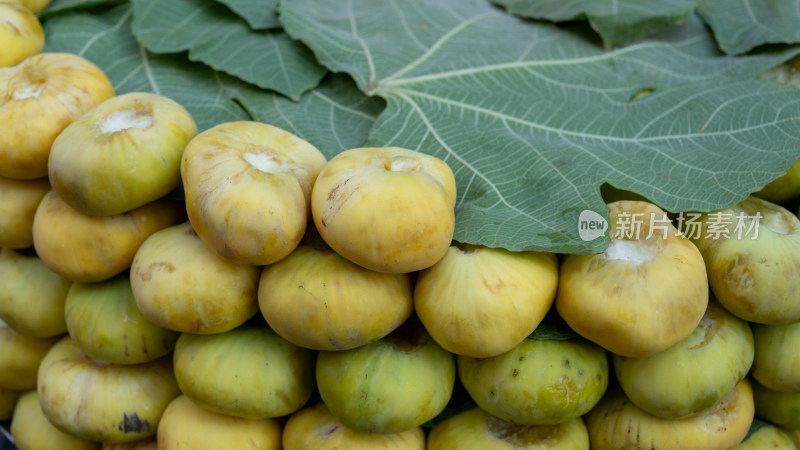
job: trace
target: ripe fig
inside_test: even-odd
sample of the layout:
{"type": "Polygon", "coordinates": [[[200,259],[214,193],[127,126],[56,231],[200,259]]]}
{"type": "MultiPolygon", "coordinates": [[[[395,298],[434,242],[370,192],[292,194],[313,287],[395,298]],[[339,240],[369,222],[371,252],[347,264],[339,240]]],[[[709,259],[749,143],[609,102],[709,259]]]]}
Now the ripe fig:
{"type": "Polygon", "coordinates": [[[10,328],[4,322],[0,321],[0,389],[7,389],[21,391],[36,388],[36,377],[42,360],[59,338],[34,338],[23,335],[10,328]]]}
{"type": "Polygon", "coordinates": [[[41,200],[50,189],[49,181],[45,178],[33,180],[16,180],[5,178],[0,178],[0,248],[10,248],[19,249],[33,246],[33,236],[32,231],[35,212],[41,200]]]}
{"type": "Polygon", "coordinates": [[[3,50],[0,54],[0,68],[15,66],[27,58],[41,52],[44,46],[45,37],[41,24],[33,12],[21,5],[5,1],[0,3],[0,46],[3,50]]]}
{"type": "Polygon", "coordinates": [[[769,389],[784,392],[800,392],[800,322],[784,325],[774,325],[752,324],[755,347],[755,358],[751,373],[758,382],[769,389]]]}
{"type": "Polygon", "coordinates": [[[101,443],[84,439],[67,433],[54,426],[47,418],[41,408],[36,390],[31,390],[24,393],[20,398],[10,426],[10,431],[17,447],[21,449],[43,449],[56,448],[60,450],[100,450],[101,443]]]}

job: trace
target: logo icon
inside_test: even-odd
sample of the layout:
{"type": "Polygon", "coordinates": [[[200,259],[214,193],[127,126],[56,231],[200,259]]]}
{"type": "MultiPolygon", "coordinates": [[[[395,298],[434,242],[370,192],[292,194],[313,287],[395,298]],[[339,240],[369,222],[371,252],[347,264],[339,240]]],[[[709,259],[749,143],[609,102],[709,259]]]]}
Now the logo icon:
{"type": "Polygon", "coordinates": [[[606,219],[599,214],[591,210],[582,210],[579,216],[578,230],[580,238],[584,241],[591,241],[603,236],[608,228],[608,223],[606,219]]]}

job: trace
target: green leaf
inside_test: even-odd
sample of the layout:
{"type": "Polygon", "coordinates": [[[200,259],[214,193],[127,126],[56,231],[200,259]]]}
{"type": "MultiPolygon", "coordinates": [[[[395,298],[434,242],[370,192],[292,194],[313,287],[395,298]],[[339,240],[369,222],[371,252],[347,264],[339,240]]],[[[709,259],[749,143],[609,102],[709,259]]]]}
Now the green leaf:
{"type": "Polygon", "coordinates": [[[554,305],[548,312],[536,328],[527,338],[539,340],[556,340],[585,339],[574,331],[558,313],[554,305]]]}
{"type": "Polygon", "coordinates": [[[498,11],[484,2],[459,0],[390,2],[317,0],[292,0],[279,4],[279,18],[291,36],[304,41],[330,70],[350,73],[364,92],[386,98],[387,106],[371,132],[367,145],[394,145],[418,150],[443,158],[453,169],[458,185],[455,240],[509,249],[577,253],[596,253],[607,247],[607,236],[584,243],[578,235],[578,219],[582,209],[608,216],[598,188],[604,183],[640,194],[669,211],[707,211],[734,204],[779,175],[800,156],[800,93],[751,78],[790,57],[796,50],[738,58],[719,55],[709,33],[695,16],[680,28],[624,48],[607,51],[588,40],[580,30],[521,20],[498,11]],[[651,94],[632,100],[639,91],[652,90],[651,94]]]}
{"type": "Polygon", "coordinates": [[[246,20],[252,29],[261,29],[278,28],[280,25],[277,19],[276,10],[277,0],[217,0],[226,5],[233,11],[246,20]]]}
{"type": "Polygon", "coordinates": [[[605,46],[609,48],[634,42],[659,31],[668,29],[683,23],[696,9],[701,0],[652,0],[645,2],[637,0],[491,0],[505,7],[508,12],[525,18],[546,19],[559,22],[586,18],[601,37],[605,46]]]}
{"type": "Polygon", "coordinates": [[[48,16],[66,12],[88,9],[100,6],[120,4],[128,0],[54,0],[39,14],[39,18],[43,20],[48,16]]]}
{"type": "Polygon", "coordinates": [[[729,54],[741,54],[763,44],[770,43],[800,43],[800,0],[703,0],[698,12],[713,30],[720,47],[724,51],[729,54]]]}
{"type": "Polygon", "coordinates": [[[282,31],[262,31],[252,30],[245,21],[225,6],[213,0],[132,0],[134,15],[132,28],[134,33],[149,51],[157,53],[170,53],[188,50],[190,60],[200,61],[217,70],[222,71],[265,89],[271,89],[297,100],[302,93],[317,85],[327,71],[315,61],[310,51],[302,44],[291,39],[282,31]]]}
{"type": "Polygon", "coordinates": [[[317,147],[329,159],[341,151],[362,146],[366,140],[369,130],[385,105],[381,99],[374,97],[367,97],[358,89],[350,78],[342,73],[327,78],[318,88],[303,95],[298,103],[275,94],[250,88],[240,94],[241,103],[254,119],[289,131],[305,139],[317,147]]]}
{"type": "Polygon", "coordinates": [[[44,27],[46,38],[45,52],[71,52],[83,57],[98,65],[111,79],[117,94],[140,91],[153,92],[171,98],[184,106],[193,116],[202,130],[226,121],[249,119],[249,115],[233,100],[234,93],[241,87],[241,82],[231,77],[214,71],[202,65],[191,63],[178,56],[152,55],[139,45],[130,30],[132,12],[129,5],[123,5],[106,13],[95,15],[86,13],[54,16],[45,22],[44,27]]]}

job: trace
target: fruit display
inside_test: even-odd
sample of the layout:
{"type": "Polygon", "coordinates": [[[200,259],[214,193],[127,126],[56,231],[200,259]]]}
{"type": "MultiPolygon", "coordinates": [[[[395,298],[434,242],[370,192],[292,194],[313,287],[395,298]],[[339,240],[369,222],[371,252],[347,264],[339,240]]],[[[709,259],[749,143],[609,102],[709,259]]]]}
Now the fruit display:
{"type": "Polygon", "coordinates": [[[800,448],[800,189],[800,138],[791,137],[800,117],[800,57],[792,46],[774,42],[774,51],[718,55],[711,41],[692,47],[715,31],[709,10],[681,20],[682,31],[616,39],[586,10],[559,27],[530,28],[558,18],[520,9],[512,0],[467,1],[434,24],[426,18],[454,0],[408,0],[414,6],[352,0],[358,9],[333,15],[331,0],[279,0],[273,24],[240,2],[206,1],[207,12],[188,1],[0,0],[0,239],[0,423],[19,449],[467,449],[669,449],[800,448]],[[650,71],[666,63],[641,54],[637,41],[672,48],[677,68],[683,44],[693,59],[714,62],[714,70],[699,63],[691,75],[650,71]],[[487,30],[569,44],[560,51],[496,40],[487,30]],[[723,140],[732,162],[742,149],[773,156],[721,164],[708,161],[723,140]],[[282,76],[259,70],[263,39],[268,38],[282,76]],[[588,81],[577,80],[562,59],[581,65],[588,81]],[[708,71],[729,77],[696,90],[708,71]],[[242,71],[228,65],[243,55],[254,65],[242,71]],[[612,112],[593,112],[602,91],[612,112]],[[529,86],[510,95],[498,82],[529,86]],[[623,169],[619,158],[635,162],[637,175],[623,169]],[[610,169],[601,190],[593,173],[610,169]],[[316,79],[300,58],[321,68],[316,79]],[[419,40],[385,39],[415,32],[419,40]],[[576,91],[586,115],[574,113],[576,91]],[[588,32],[600,34],[603,43],[585,40],[588,32]],[[228,38],[243,45],[233,53],[228,38]]]}

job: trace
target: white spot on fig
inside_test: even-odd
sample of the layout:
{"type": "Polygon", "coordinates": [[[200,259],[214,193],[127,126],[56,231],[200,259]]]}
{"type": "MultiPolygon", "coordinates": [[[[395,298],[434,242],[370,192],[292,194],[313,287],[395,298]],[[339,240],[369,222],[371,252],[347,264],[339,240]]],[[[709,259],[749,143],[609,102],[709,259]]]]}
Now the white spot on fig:
{"type": "Polygon", "coordinates": [[[258,170],[267,173],[280,173],[291,172],[302,167],[287,160],[277,158],[273,155],[264,153],[245,153],[242,158],[252,166],[258,170]]]}
{"type": "Polygon", "coordinates": [[[625,239],[612,239],[605,253],[607,259],[614,260],[619,260],[631,262],[639,264],[650,260],[656,257],[657,253],[657,247],[653,245],[649,245],[645,242],[624,240],[625,239]]]}
{"type": "Polygon", "coordinates": [[[153,126],[153,119],[152,115],[140,109],[128,109],[120,111],[115,111],[99,123],[99,128],[102,133],[110,134],[130,129],[145,129],[153,126]]]}

